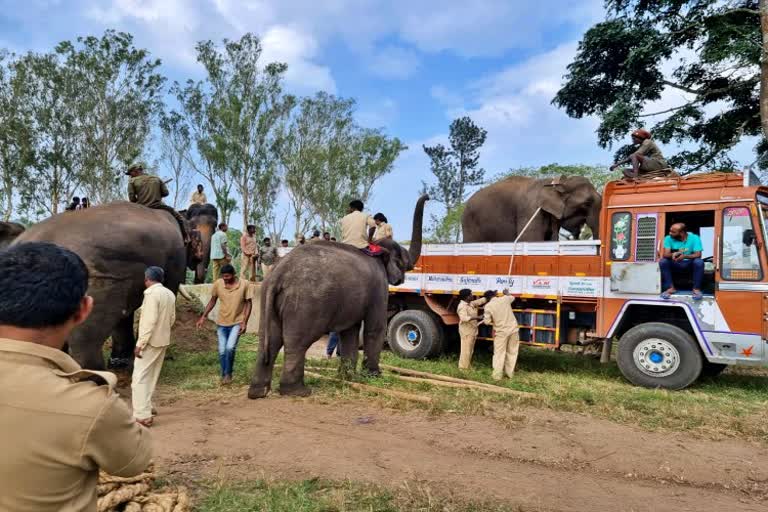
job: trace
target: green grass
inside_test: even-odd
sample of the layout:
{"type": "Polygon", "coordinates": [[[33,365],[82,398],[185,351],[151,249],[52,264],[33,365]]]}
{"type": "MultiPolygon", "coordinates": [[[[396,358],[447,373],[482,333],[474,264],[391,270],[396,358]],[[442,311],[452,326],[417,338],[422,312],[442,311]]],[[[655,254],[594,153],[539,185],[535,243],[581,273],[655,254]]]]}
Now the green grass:
{"type": "Polygon", "coordinates": [[[472,504],[446,497],[436,497],[425,487],[416,486],[391,490],[368,484],[349,482],[334,482],[319,480],[308,480],[292,482],[272,482],[261,480],[253,482],[218,484],[203,493],[195,510],[199,512],[257,512],[406,512],[503,512],[522,511],[522,509],[493,504],[472,504]]]}
{"type": "MultiPolygon", "coordinates": [[[[684,391],[651,390],[633,386],[624,380],[615,364],[602,365],[595,359],[570,354],[522,348],[515,379],[501,381],[502,387],[540,394],[544,400],[534,400],[465,389],[444,388],[402,381],[389,374],[373,379],[355,378],[370,385],[400,390],[433,397],[433,404],[419,404],[354,390],[342,383],[307,377],[305,382],[314,389],[313,399],[326,403],[363,396],[381,402],[383,406],[401,409],[423,408],[434,414],[452,413],[496,416],[502,419],[523,405],[585,414],[650,430],[667,430],[687,432],[701,437],[716,438],[736,437],[768,443],[768,376],[749,370],[730,371],[714,379],[704,380],[684,391]]],[[[218,390],[219,384],[217,352],[185,353],[174,346],[174,359],[165,364],[161,381],[163,385],[190,392],[218,390]]],[[[445,356],[437,360],[419,361],[400,358],[389,352],[382,353],[382,363],[492,384],[490,355],[481,344],[473,360],[473,369],[466,372],[457,370],[457,356],[445,356]]],[[[234,380],[235,388],[248,385],[256,356],[257,340],[254,336],[244,335],[238,348],[234,380]]],[[[327,368],[326,374],[334,377],[337,360],[312,360],[307,365],[327,368]]],[[[278,380],[281,359],[277,360],[275,376],[278,380]]]]}

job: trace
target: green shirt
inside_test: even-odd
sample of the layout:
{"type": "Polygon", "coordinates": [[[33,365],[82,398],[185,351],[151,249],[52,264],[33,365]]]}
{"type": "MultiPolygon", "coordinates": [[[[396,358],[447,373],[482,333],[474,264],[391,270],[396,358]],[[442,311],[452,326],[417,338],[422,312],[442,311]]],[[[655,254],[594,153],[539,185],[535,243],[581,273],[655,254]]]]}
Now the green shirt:
{"type": "Polygon", "coordinates": [[[677,252],[682,251],[684,255],[691,254],[697,252],[701,252],[703,248],[700,237],[697,235],[689,232],[685,241],[678,240],[668,235],[665,237],[663,246],[673,252],[677,252]]]}
{"type": "Polygon", "coordinates": [[[163,204],[162,198],[168,196],[169,192],[165,184],[159,177],[143,174],[138,176],[130,178],[128,185],[128,193],[130,201],[136,203],[152,208],[155,208],[163,204]]]}
{"type": "Polygon", "coordinates": [[[225,258],[226,254],[222,247],[223,244],[227,244],[228,240],[225,232],[219,230],[214,233],[211,238],[211,243],[210,258],[213,260],[219,260],[225,258]]]}

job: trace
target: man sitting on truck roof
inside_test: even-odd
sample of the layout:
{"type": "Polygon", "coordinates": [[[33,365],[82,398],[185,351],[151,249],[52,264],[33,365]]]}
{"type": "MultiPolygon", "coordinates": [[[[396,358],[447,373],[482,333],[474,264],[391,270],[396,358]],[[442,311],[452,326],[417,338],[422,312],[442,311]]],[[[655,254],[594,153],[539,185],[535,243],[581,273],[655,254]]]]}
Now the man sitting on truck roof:
{"type": "Polygon", "coordinates": [[[622,171],[625,178],[634,180],[640,178],[645,178],[668,175],[671,171],[660,150],[653,140],[651,140],[651,133],[644,129],[637,129],[631,135],[632,141],[638,148],[626,158],[612,165],[611,172],[623,164],[632,163],[632,169],[625,169],[622,171]]]}
{"type": "Polygon", "coordinates": [[[661,274],[663,292],[661,298],[668,299],[677,291],[674,286],[672,276],[673,271],[686,272],[692,272],[693,284],[692,296],[694,300],[702,300],[701,288],[704,271],[704,263],[701,256],[703,248],[700,237],[696,234],[687,232],[685,224],[681,223],[675,223],[670,227],[669,234],[665,237],[663,247],[663,256],[659,263],[661,274]]]}

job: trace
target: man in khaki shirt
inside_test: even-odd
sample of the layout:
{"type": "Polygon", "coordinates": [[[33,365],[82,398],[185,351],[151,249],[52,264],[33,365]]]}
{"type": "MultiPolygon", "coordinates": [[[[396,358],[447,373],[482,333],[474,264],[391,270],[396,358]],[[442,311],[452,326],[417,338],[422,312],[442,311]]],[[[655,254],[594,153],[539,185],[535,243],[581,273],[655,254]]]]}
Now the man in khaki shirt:
{"type": "Polygon", "coordinates": [[[508,290],[504,288],[502,297],[494,297],[484,306],[484,323],[494,327],[494,350],[492,363],[493,369],[492,377],[496,380],[501,380],[505,375],[511,379],[514,374],[519,348],[519,330],[517,321],[511,306],[514,301],[508,290]]]}
{"type": "Polygon", "coordinates": [[[128,477],[138,475],[148,466],[152,454],[148,431],[134,422],[127,406],[114,391],[116,379],[113,373],[83,370],[72,358],[61,350],[72,330],[87,319],[93,307],[93,299],[87,295],[88,271],[80,258],[72,252],[48,243],[24,243],[0,253],[0,417],[0,510],[20,512],[95,512],[97,504],[96,488],[100,469],[115,476],[128,477]]]}
{"type": "Polygon", "coordinates": [[[248,225],[246,231],[241,237],[240,241],[241,255],[241,269],[240,278],[252,281],[256,281],[256,264],[259,252],[255,237],[256,229],[255,225],[248,225]]]}
{"type": "Polygon", "coordinates": [[[231,383],[233,374],[236,348],[240,336],[245,332],[252,308],[253,286],[247,281],[236,278],[234,266],[227,264],[221,270],[221,279],[214,282],[212,289],[212,295],[204,313],[197,322],[197,327],[201,328],[218,301],[219,308],[216,322],[217,326],[218,346],[221,369],[222,384],[227,385],[231,383]]]}
{"type": "Polygon", "coordinates": [[[469,369],[478,332],[478,323],[483,317],[479,315],[478,308],[486,304],[487,300],[484,296],[473,301],[472,292],[470,289],[462,289],[459,293],[459,303],[457,307],[457,313],[459,317],[460,351],[459,363],[458,367],[462,370],[469,369]]]}
{"type": "Polygon", "coordinates": [[[363,249],[369,246],[369,237],[368,228],[377,226],[372,217],[363,213],[364,205],[360,200],[355,200],[349,203],[349,213],[341,219],[342,242],[353,246],[359,249],[363,249]]]}
{"type": "Polygon", "coordinates": [[[204,192],[203,184],[197,184],[197,190],[192,194],[191,198],[190,205],[198,204],[199,205],[205,205],[207,202],[207,198],[204,192]]]}
{"type": "Polygon", "coordinates": [[[134,352],[135,356],[132,378],[132,396],[133,414],[136,421],[149,428],[153,422],[153,411],[152,398],[162,367],[166,351],[170,343],[171,329],[175,321],[175,295],[162,285],[164,278],[164,270],[159,267],[149,267],[145,272],[145,288],[139,323],[139,334],[134,352]]]}
{"type": "Polygon", "coordinates": [[[178,223],[185,245],[190,241],[186,228],[185,219],[173,208],[167,205],[163,202],[163,198],[169,195],[168,189],[165,183],[159,177],[150,175],[143,173],[147,166],[142,162],[135,162],[126,169],[125,174],[129,176],[128,191],[129,201],[135,203],[154,209],[161,209],[170,213],[178,223]]]}

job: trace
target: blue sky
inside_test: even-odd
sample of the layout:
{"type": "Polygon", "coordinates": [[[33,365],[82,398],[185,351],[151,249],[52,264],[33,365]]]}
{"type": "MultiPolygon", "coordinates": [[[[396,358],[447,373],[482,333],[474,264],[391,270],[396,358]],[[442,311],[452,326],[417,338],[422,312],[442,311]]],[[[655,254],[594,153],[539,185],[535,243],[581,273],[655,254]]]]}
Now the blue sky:
{"type": "MultiPolygon", "coordinates": [[[[411,214],[422,181],[432,179],[421,145],[445,140],[449,122],[457,116],[468,114],[489,132],[480,163],[490,176],[514,167],[548,164],[610,163],[611,153],[596,146],[595,119],[573,120],[549,104],[585,30],[603,17],[602,0],[551,0],[543,1],[501,0],[153,0],[0,0],[0,46],[16,51],[45,50],[60,40],[101,33],[109,27],[133,33],[137,44],[163,60],[163,72],[171,81],[202,77],[193,53],[196,40],[234,38],[251,31],[263,39],[265,59],[288,62],[287,88],[293,93],[309,95],[320,89],[358,101],[358,120],[364,125],[384,128],[407,143],[410,149],[400,157],[393,172],[379,183],[367,210],[384,212],[393,224],[397,238],[407,239],[411,214]]],[[[659,105],[680,101],[671,93],[660,100],[659,105]]],[[[439,214],[440,208],[433,203],[428,210],[439,214]]]]}

